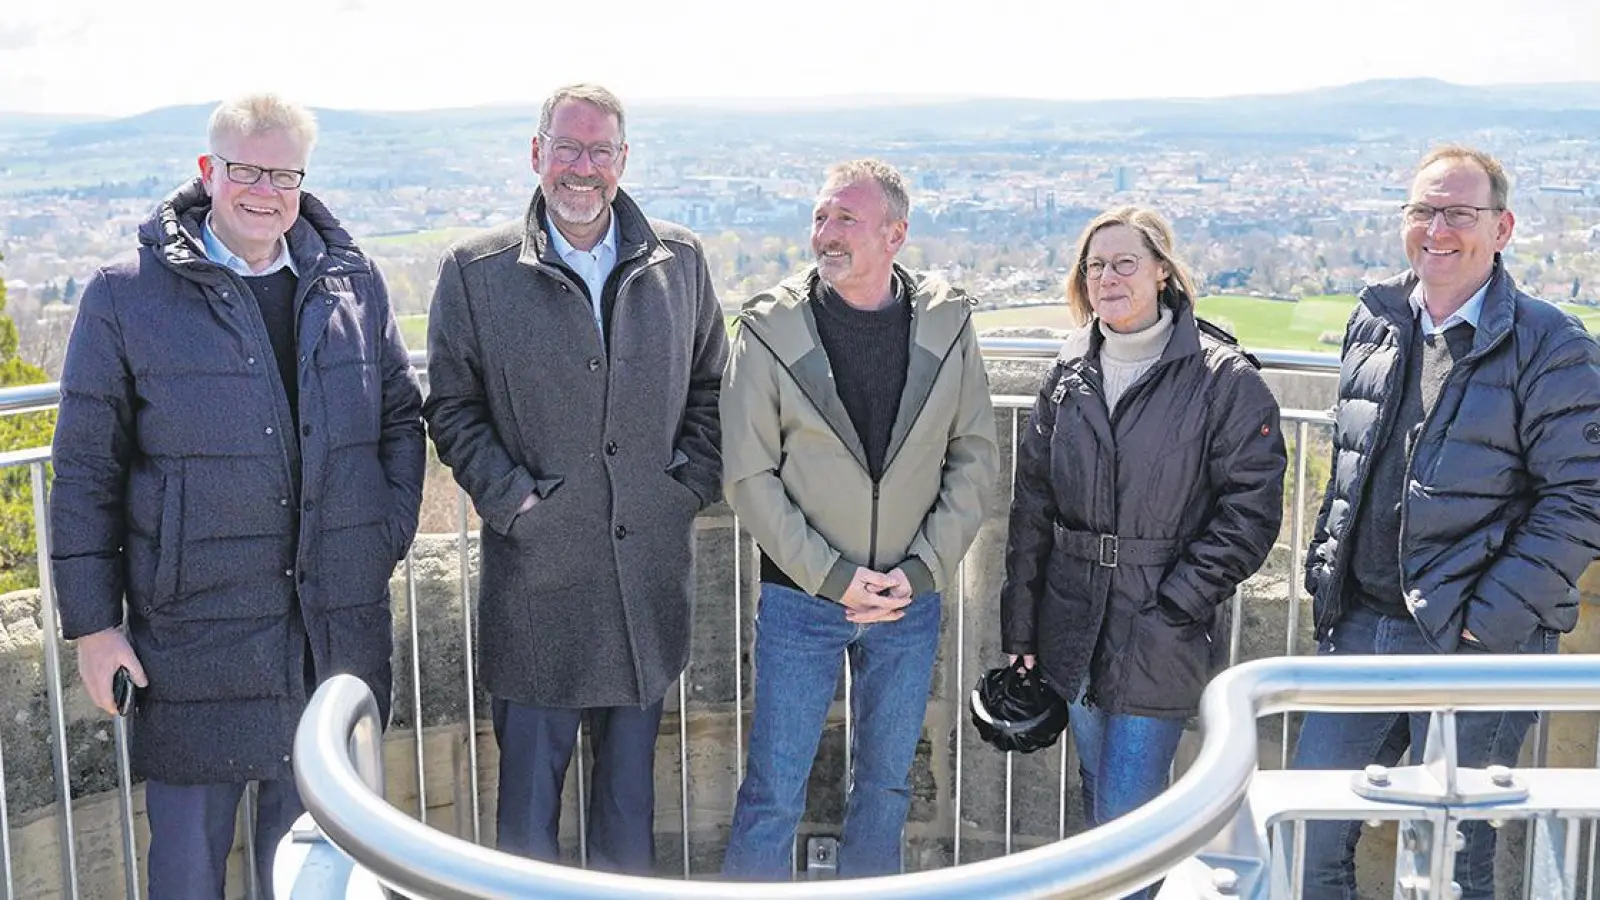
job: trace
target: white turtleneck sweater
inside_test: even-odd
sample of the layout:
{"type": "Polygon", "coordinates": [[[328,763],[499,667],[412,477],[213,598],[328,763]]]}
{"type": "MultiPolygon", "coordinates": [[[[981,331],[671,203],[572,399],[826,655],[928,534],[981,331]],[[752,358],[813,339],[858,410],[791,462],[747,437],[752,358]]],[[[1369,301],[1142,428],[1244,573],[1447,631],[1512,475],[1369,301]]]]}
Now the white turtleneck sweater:
{"type": "Polygon", "coordinates": [[[1100,330],[1104,340],[1101,350],[1101,366],[1108,409],[1114,411],[1122,394],[1161,358],[1173,330],[1174,318],[1170,310],[1164,305],[1159,305],[1157,322],[1140,331],[1126,334],[1113,331],[1101,321],[1100,330]]]}

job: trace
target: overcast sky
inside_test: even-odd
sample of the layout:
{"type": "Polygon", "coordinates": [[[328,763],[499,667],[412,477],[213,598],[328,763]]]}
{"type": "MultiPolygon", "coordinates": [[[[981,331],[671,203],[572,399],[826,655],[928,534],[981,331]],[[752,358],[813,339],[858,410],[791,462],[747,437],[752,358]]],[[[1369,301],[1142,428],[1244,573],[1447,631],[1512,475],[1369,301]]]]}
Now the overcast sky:
{"type": "Polygon", "coordinates": [[[249,90],[271,89],[312,105],[331,108],[404,109],[538,101],[553,86],[583,79],[604,83],[627,101],[705,98],[813,98],[843,95],[1016,96],[1085,99],[1279,92],[1379,78],[1429,76],[1466,84],[1600,80],[1600,0],[1098,0],[813,0],[788,3],[769,0],[344,0],[0,0],[0,111],[127,114],[165,105],[210,101],[249,90]]]}

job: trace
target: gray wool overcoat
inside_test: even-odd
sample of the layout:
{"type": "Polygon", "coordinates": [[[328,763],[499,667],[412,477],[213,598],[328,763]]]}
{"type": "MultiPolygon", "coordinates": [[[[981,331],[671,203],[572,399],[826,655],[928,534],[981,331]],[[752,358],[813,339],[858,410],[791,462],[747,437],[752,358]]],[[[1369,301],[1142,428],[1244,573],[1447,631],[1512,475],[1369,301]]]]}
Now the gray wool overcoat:
{"type": "Polygon", "coordinates": [[[643,706],[659,700],[686,665],[689,654],[694,516],[720,496],[718,392],[728,349],[723,319],[697,238],[685,228],[646,219],[635,203],[620,190],[612,206],[618,225],[617,264],[606,285],[607,336],[597,329],[585,283],[562,263],[542,227],[545,200],[537,191],[524,220],[460,242],[443,258],[429,323],[430,392],[423,409],[432,440],[483,521],[479,603],[479,666],[486,689],[497,698],[548,707],[643,706]],[[531,491],[541,498],[530,510],[517,513],[531,491]]]}

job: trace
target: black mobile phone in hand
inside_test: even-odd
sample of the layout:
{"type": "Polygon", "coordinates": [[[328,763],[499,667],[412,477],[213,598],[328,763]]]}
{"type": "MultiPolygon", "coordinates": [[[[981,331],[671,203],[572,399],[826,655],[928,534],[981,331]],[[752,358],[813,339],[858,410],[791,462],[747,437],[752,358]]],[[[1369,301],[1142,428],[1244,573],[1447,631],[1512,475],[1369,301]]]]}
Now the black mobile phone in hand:
{"type": "Polygon", "coordinates": [[[135,698],[135,687],[129,671],[126,667],[119,667],[113,677],[113,697],[118,716],[126,716],[133,710],[135,698]]]}

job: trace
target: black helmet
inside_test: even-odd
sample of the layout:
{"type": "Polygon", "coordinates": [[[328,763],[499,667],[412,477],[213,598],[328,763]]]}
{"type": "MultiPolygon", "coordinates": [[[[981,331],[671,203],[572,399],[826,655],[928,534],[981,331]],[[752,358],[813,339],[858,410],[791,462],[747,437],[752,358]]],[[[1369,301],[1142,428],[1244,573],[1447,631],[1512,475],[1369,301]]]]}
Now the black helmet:
{"type": "Polygon", "coordinates": [[[1019,658],[1016,664],[992,669],[980,677],[970,696],[971,718],[982,740],[1001,750],[1028,753],[1053,745],[1068,723],[1068,703],[1042,680],[1038,668],[1025,668],[1019,658]]]}

